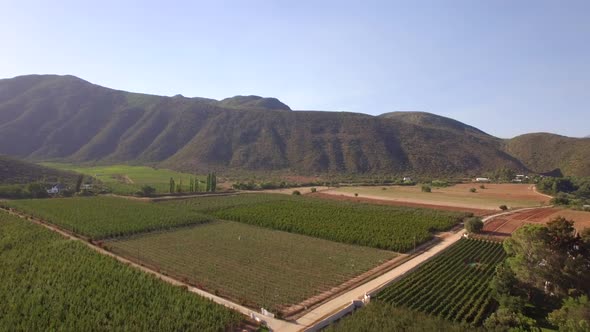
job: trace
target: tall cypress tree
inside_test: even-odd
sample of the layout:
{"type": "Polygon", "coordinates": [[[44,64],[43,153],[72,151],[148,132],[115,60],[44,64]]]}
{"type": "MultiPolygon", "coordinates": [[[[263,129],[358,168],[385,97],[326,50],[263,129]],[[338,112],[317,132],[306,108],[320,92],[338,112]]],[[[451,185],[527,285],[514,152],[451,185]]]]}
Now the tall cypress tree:
{"type": "Polygon", "coordinates": [[[175,191],[175,182],[173,178],[171,176],[169,186],[169,191],[170,193],[174,193],[175,191]]]}
{"type": "Polygon", "coordinates": [[[210,192],[211,188],[211,173],[208,173],[207,177],[206,188],[206,192],[210,192]]]}
{"type": "Polygon", "coordinates": [[[214,192],[216,191],[216,175],[213,171],[212,176],[212,178],[211,183],[212,181],[211,187],[211,191],[214,192]]]}

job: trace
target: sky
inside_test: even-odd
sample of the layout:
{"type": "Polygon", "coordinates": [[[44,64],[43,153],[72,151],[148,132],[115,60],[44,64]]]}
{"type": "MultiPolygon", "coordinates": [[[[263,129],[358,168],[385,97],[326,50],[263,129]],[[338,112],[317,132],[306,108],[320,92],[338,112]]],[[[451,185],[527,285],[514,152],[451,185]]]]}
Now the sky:
{"type": "Polygon", "coordinates": [[[350,111],[376,115],[394,111],[423,111],[450,117],[474,126],[496,136],[507,138],[530,132],[551,132],[574,137],[590,135],[590,1],[499,0],[375,1],[324,1],[320,0],[272,1],[255,0],[243,1],[110,1],[55,1],[0,0],[0,79],[29,74],[71,74],[100,85],[123,90],[171,96],[178,94],[219,99],[236,95],[258,95],[278,98],[296,110],[350,111]]]}

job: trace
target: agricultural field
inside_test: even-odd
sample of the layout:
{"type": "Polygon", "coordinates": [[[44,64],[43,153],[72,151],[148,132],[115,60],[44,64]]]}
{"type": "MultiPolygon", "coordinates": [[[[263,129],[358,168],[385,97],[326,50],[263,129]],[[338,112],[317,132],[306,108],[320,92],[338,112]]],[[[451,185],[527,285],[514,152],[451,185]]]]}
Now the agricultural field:
{"type": "MultiPolygon", "coordinates": [[[[124,195],[130,195],[140,190],[142,186],[148,185],[155,188],[157,194],[169,193],[169,181],[172,176],[177,183],[182,179],[185,188],[188,188],[189,178],[195,176],[190,174],[178,172],[166,169],[156,169],[151,167],[143,166],[116,165],[110,166],[80,166],[71,164],[53,163],[44,163],[41,165],[63,170],[73,171],[91,176],[99,180],[106,186],[111,189],[113,193],[124,195]]],[[[204,181],[206,177],[202,176],[196,176],[200,181],[204,181]]],[[[203,182],[201,182],[201,188],[205,188],[203,182]]]]}
{"type": "Polygon", "coordinates": [[[68,331],[92,331],[97,329],[123,331],[215,331],[232,330],[240,323],[241,317],[236,313],[178,287],[167,284],[149,275],[124,265],[109,257],[100,255],[81,243],[69,240],[40,226],[0,212],[0,291],[0,330],[21,331],[61,330],[68,331]]]}
{"type": "Polygon", "coordinates": [[[484,184],[485,190],[479,187],[483,184],[471,183],[466,183],[443,188],[432,187],[432,193],[421,192],[421,186],[386,186],[364,187],[344,187],[336,188],[321,192],[324,194],[353,196],[356,192],[360,198],[368,198],[420,204],[482,209],[493,210],[498,210],[500,205],[506,205],[511,208],[540,206],[548,203],[550,198],[537,193],[533,190],[531,185],[523,184],[484,184]],[[470,192],[470,188],[476,188],[476,193],[470,192]]]}
{"type": "Polygon", "coordinates": [[[563,217],[574,222],[574,227],[580,232],[587,228],[590,228],[590,212],[556,207],[550,207],[546,208],[541,208],[522,211],[511,214],[498,217],[485,224],[484,229],[484,234],[486,235],[504,238],[509,236],[524,224],[544,224],[558,217],[563,217]]]}
{"type": "Polygon", "coordinates": [[[352,203],[293,196],[264,194],[250,194],[230,197],[208,197],[167,203],[181,210],[188,209],[204,212],[219,219],[230,220],[344,243],[367,246],[401,252],[407,251],[433,238],[434,232],[448,229],[461,221],[466,214],[458,212],[352,203]]]}
{"type": "Polygon", "coordinates": [[[324,331],[329,332],[362,332],[385,331],[433,331],[466,332],[480,332],[484,329],[451,322],[419,312],[393,306],[390,304],[377,300],[372,300],[368,305],[332,325],[324,331]]]}
{"type": "Polygon", "coordinates": [[[397,306],[430,314],[454,322],[471,324],[478,327],[483,321],[494,309],[495,305],[489,284],[495,273],[495,267],[505,259],[505,253],[501,244],[497,242],[463,239],[424,265],[404,279],[389,286],[376,295],[376,299],[397,306]]]}
{"type": "Polygon", "coordinates": [[[52,223],[72,232],[91,238],[95,240],[157,230],[207,222],[213,219],[212,218],[196,212],[180,209],[160,204],[106,196],[97,196],[93,197],[76,197],[72,198],[16,200],[3,202],[2,206],[11,207],[52,223]]]}
{"type": "Polygon", "coordinates": [[[218,294],[254,308],[264,307],[275,312],[332,288],[395,257],[397,253],[365,247],[348,245],[229,221],[215,221],[207,224],[165,232],[153,233],[105,242],[105,247],[116,253],[141,262],[214,293],[218,294]]]}

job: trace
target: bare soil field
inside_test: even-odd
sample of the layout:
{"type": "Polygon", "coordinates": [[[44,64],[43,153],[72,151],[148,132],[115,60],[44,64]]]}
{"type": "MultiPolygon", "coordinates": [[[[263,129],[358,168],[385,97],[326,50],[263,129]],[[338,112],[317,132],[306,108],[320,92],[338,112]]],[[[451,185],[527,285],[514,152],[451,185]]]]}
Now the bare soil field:
{"type": "Polygon", "coordinates": [[[377,199],[361,197],[354,197],[346,195],[337,195],[320,192],[314,193],[309,196],[326,199],[364,203],[384,205],[424,208],[448,211],[470,212],[477,216],[485,216],[494,213],[495,211],[491,209],[480,209],[465,207],[450,206],[430,204],[406,202],[402,201],[396,201],[385,199],[377,199]]]}
{"type": "Polygon", "coordinates": [[[422,192],[420,186],[385,186],[363,187],[343,187],[322,191],[325,194],[353,197],[358,193],[358,198],[381,200],[418,204],[431,205],[482,210],[499,210],[499,205],[506,205],[513,208],[541,206],[548,203],[550,198],[535,191],[533,186],[525,184],[483,184],[485,189],[480,188],[481,184],[473,183],[465,183],[443,188],[433,188],[431,193],[422,192]],[[477,192],[470,192],[470,188],[475,188],[477,192]]]}
{"type": "Polygon", "coordinates": [[[557,208],[552,207],[550,208],[541,208],[524,211],[496,218],[487,223],[484,228],[484,234],[489,236],[500,237],[507,237],[516,230],[525,224],[544,224],[557,217],[561,216],[574,221],[574,226],[579,232],[586,228],[590,227],[590,212],[578,211],[569,209],[557,208]]]}

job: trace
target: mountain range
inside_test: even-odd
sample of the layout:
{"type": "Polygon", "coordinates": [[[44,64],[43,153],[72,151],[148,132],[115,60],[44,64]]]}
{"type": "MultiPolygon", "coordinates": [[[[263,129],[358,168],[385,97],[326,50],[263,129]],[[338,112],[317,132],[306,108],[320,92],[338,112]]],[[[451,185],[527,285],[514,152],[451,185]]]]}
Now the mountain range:
{"type": "Polygon", "coordinates": [[[206,98],[189,98],[178,95],[170,97],[128,92],[101,87],[73,76],[29,75],[0,80],[0,153],[35,161],[54,160],[81,163],[128,163],[153,165],[187,171],[227,170],[282,171],[299,174],[352,173],[392,173],[442,175],[474,175],[504,167],[524,172],[551,172],[557,169],[567,175],[590,176],[590,139],[566,137],[547,133],[528,134],[509,139],[501,139],[458,121],[429,113],[415,112],[392,112],[377,116],[346,112],[295,111],[277,99],[254,96],[238,96],[218,101],[206,98]]]}

